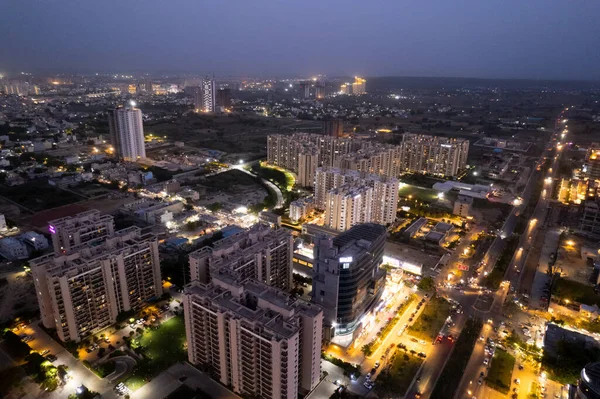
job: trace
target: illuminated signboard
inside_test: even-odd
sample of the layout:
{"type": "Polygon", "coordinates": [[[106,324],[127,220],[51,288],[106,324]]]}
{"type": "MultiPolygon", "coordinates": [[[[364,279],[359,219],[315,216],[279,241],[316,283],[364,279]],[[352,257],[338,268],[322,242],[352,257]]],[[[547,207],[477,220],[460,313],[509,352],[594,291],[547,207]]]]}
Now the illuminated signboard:
{"type": "Polygon", "coordinates": [[[50,225],[49,226],[49,232],[52,234],[56,234],[56,230],[54,226],[50,225]]]}
{"type": "Polygon", "coordinates": [[[341,257],[340,259],[339,257],[339,262],[342,263],[350,263],[354,260],[353,259],[352,257],[341,257]]]}

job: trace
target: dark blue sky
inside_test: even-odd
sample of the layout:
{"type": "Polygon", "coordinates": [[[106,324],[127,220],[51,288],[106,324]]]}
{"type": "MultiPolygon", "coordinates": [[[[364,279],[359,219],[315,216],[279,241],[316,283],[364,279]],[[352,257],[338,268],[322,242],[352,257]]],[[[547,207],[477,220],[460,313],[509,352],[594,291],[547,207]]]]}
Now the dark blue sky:
{"type": "Polygon", "coordinates": [[[600,0],[238,0],[2,0],[0,4],[0,72],[25,70],[29,71],[114,72],[164,71],[213,72],[217,74],[278,75],[309,74],[385,76],[393,75],[573,79],[600,79],[600,0]]]}

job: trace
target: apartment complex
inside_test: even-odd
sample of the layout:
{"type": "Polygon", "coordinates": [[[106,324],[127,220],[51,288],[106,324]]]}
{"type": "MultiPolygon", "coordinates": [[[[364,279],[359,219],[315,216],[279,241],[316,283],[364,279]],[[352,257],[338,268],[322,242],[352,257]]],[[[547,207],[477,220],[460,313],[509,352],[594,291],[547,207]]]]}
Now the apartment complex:
{"type": "Polygon", "coordinates": [[[456,176],[466,168],[469,145],[469,141],[465,139],[405,133],[400,144],[401,154],[401,171],[405,172],[426,173],[441,176],[456,176]]]}
{"type": "Polygon", "coordinates": [[[348,138],[342,138],[304,133],[297,133],[290,136],[282,135],[268,135],[267,154],[268,163],[288,169],[298,174],[298,183],[311,188],[314,184],[314,175],[318,167],[337,167],[345,169],[362,171],[368,173],[396,177],[400,172],[400,156],[399,147],[379,143],[348,138]]]}
{"type": "Polygon", "coordinates": [[[359,326],[364,315],[370,311],[382,295],[385,281],[385,271],[379,267],[382,262],[386,236],[386,228],[376,224],[362,224],[353,227],[335,237],[318,236],[315,248],[314,271],[312,291],[312,301],[318,304],[324,308],[325,339],[336,341],[336,336],[340,340],[348,342],[359,326]]]}
{"type": "Polygon", "coordinates": [[[296,399],[299,393],[307,394],[320,382],[320,361],[322,337],[323,311],[318,305],[293,298],[284,292],[252,279],[240,280],[226,268],[213,275],[209,285],[195,281],[185,288],[184,309],[189,362],[196,365],[209,366],[222,384],[231,387],[237,393],[263,398],[296,399]]]}
{"type": "Polygon", "coordinates": [[[189,254],[189,260],[191,280],[197,280],[202,283],[208,283],[213,275],[221,268],[229,269],[238,276],[240,280],[251,278],[283,290],[292,289],[293,239],[291,234],[283,229],[274,229],[265,224],[256,224],[250,228],[215,242],[213,247],[204,247],[189,254]]]}
{"type": "Polygon", "coordinates": [[[398,199],[399,181],[395,178],[336,168],[322,167],[317,169],[315,176],[315,207],[325,211],[325,225],[340,231],[344,231],[355,225],[363,223],[376,223],[386,225],[395,222],[396,216],[398,199]]]}
{"type": "Polygon", "coordinates": [[[142,114],[141,110],[131,105],[124,108],[123,107],[108,111],[108,115],[109,129],[111,142],[115,148],[115,153],[121,158],[127,161],[135,161],[146,157],[143,126],[142,114]]]}
{"type": "MultiPolygon", "coordinates": [[[[72,243],[53,254],[49,254],[33,260],[30,263],[40,309],[42,321],[45,327],[56,329],[59,337],[62,341],[78,341],[115,323],[119,313],[131,310],[139,310],[145,302],[162,294],[162,287],[157,238],[151,234],[143,234],[138,227],[130,227],[119,231],[82,242],[72,243]]],[[[81,232],[74,228],[77,217],[69,224],[50,222],[55,231],[52,235],[55,248],[59,247],[65,232],[60,229],[62,225],[76,237],[86,237],[87,225],[80,223],[81,232]]],[[[85,213],[79,222],[86,220],[90,215],[85,213]]],[[[107,230],[113,232],[114,226],[112,222],[107,230]]]]}

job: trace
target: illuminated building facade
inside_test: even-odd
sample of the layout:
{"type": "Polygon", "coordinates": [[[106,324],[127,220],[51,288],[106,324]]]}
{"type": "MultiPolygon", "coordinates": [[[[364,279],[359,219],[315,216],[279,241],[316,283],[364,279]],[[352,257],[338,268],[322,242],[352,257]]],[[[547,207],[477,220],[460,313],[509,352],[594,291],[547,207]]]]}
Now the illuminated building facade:
{"type": "Polygon", "coordinates": [[[222,271],[215,275],[209,285],[194,281],[185,288],[184,309],[189,362],[201,366],[210,366],[215,376],[223,385],[231,387],[234,392],[258,398],[297,399],[300,393],[304,395],[313,390],[320,381],[321,368],[320,364],[323,324],[323,310],[318,305],[293,298],[283,291],[251,279],[239,280],[226,271],[222,271]]]}
{"type": "Polygon", "coordinates": [[[400,144],[401,154],[401,171],[405,172],[426,173],[441,176],[457,176],[466,169],[469,146],[469,141],[465,139],[405,133],[400,144]]]}
{"type": "Polygon", "coordinates": [[[215,81],[207,76],[202,82],[202,86],[201,87],[202,91],[202,95],[201,112],[216,112],[216,96],[215,81]]]}
{"type": "Polygon", "coordinates": [[[382,262],[386,236],[386,228],[377,224],[360,224],[335,237],[316,237],[312,300],[324,308],[325,339],[335,341],[338,336],[338,342],[350,342],[360,325],[361,319],[378,302],[383,292],[385,277],[385,271],[379,267],[382,262]]]}
{"type": "Polygon", "coordinates": [[[162,286],[157,238],[151,234],[142,234],[141,229],[136,226],[115,232],[109,236],[101,236],[53,254],[46,255],[30,261],[31,269],[43,324],[47,328],[56,329],[58,336],[63,342],[71,340],[78,341],[115,323],[118,314],[131,310],[140,310],[146,301],[162,296],[162,286]]]}
{"type": "Polygon", "coordinates": [[[131,104],[127,107],[123,107],[108,111],[108,117],[110,137],[116,153],[122,159],[133,162],[146,157],[142,114],[141,110],[131,104]]]}

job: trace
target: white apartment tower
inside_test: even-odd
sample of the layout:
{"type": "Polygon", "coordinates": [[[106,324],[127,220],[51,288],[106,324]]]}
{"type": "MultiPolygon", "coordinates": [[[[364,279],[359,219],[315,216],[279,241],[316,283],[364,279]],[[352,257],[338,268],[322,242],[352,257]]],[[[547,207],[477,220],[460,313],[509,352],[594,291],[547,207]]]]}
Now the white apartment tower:
{"type": "Polygon", "coordinates": [[[210,367],[216,377],[223,385],[231,386],[234,392],[267,399],[296,399],[299,393],[307,394],[320,382],[320,361],[323,327],[323,310],[319,305],[292,298],[287,293],[252,279],[240,281],[225,270],[213,276],[212,281],[208,284],[193,282],[185,288],[184,310],[189,361],[193,364],[210,367]]]}
{"type": "Polygon", "coordinates": [[[77,246],[92,241],[106,238],[114,235],[114,221],[112,216],[108,215],[103,215],[97,210],[89,210],[72,217],[70,216],[49,221],[49,231],[52,237],[52,241],[55,253],[60,253],[68,251],[77,246]]]}
{"type": "Polygon", "coordinates": [[[393,223],[396,218],[398,199],[399,181],[395,178],[333,168],[317,168],[315,176],[315,208],[325,210],[325,224],[337,230],[344,231],[355,225],[363,223],[376,223],[384,225],[393,223]]]}
{"type": "Polygon", "coordinates": [[[142,115],[142,111],[131,104],[129,107],[122,107],[109,111],[109,130],[112,143],[119,158],[133,162],[146,157],[142,115]]]}
{"type": "Polygon", "coordinates": [[[44,327],[56,329],[59,337],[62,341],[78,341],[115,323],[118,315],[122,312],[141,309],[145,302],[162,294],[162,287],[157,238],[151,234],[142,234],[138,227],[130,227],[102,237],[72,246],[54,254],[49,254],[30,261],[31,269],[44,327]]]}
{"type": "Polygon", "coordinates": [[[265,224],[256,224],[249,229],[222,239],[214,243],[213,247],[204,247],[189,254],[190,275],[192,281],[197,280],[203,283],[208,283],[213,275],[221,268],[229,269],[242,279],[251,278],[283,290],[292,289],[293,242],[293,237],[289,232],[283,229],[274,229],[265,224]]]}
{"type": "Polygon", "coordinates": [[[202,96],[202,112],[216,112],[216,92],[215,83],[214,79],[210,79],[208,76],[201,82],[202,96]]]}

